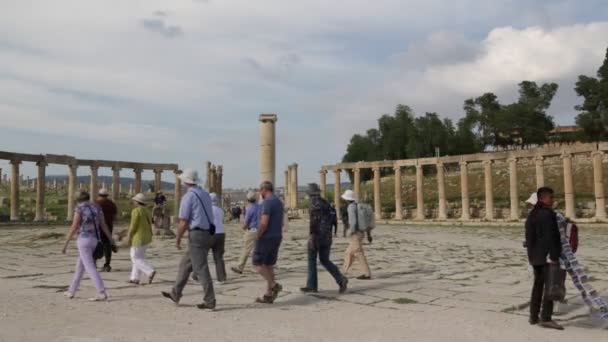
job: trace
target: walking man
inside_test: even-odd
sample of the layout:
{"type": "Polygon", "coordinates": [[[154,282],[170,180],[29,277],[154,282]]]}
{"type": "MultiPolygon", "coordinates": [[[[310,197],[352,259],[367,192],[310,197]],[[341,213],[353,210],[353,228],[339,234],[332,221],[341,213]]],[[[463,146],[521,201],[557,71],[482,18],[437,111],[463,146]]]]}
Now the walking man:
{"type": "Polygon", "coordinates": [[[332,276],[338,285],[340,293],[344,293],[347,289],[348,279],[341,274],[338,268],[330,259],[330,254],[332,242],[332,229],[336,220],[335,209],[332,216],[332,209],[328,202],[320,196],[321,192],[319,186],[313,183],[309,185],[307,193],[310,199],[310,232],[308,244],[308,274],[306,287],[301,288],[301,292],[306,293],[314,293],[318,292],[317,266],[317,254],[322,265],[332,276]]]}
{"type": "Polygon", "coordinates": [[[243,248],[238,266],[230,268],[232,271],[238,274],[242,274],[244,270],[247,260],[250,255],[257,238],[257,232],[259,225],[259,206],[257,203],[258,197],[256,193],[252,191],[247,193],[247,207],[245,211],[245,220],[242,227],[244,231],[243,244],[243,248]]]}
{"type": "Polygon", "coordinates": [[[252,261],[258,273],[263,277],[267,284],[266,293],[261,297],[256,299],[256,303],[261,303],[272,304],[276,299],[282,290],[282,286],[275,281],[274,267],[277,261],[278,254],[282,239],[282,233],[284,221],[284,217],[283,205],[281,201],[274,193],[274,187],[271,181],[264,181],[260,186],[260,194],[263,200],[259,225],[257,233],[257,241],[254,248],[252,256],[252,261]]]}
{"type": "Polygon", "coordinates": [[[224,213],[223,209],[219,207],[219,199],[216,193],[211,193],[210,196],[213,208],[214,224],[216,228],[215,234],[213,237],[213,242],[211,247],[215,265],[216,271],[217,282],[221,284],[226,282],[227,278],[224,259],[226,235],[224,225],[224,213]]]}
{"type": "Polygon", "coordinates": [[[540,187],[537,192],[538,201],[528,216],[525,226],[525,234],[528,258],[534,270],[534,281],[531,295],[529,323],[533,325],[538,324],[543,327],[552,329],[563,330],[562,326],[552,320],[554,305],[553,301],[544,298],[544,290],[549,268],[549,264],[555,263],[559,263],[559,258],[561,254],[561,246],[560,235],[556,215],[552,208],[554,199],[554,192],[551,188],[545,187],[540,187]]]}
{"type": "Polygon", "coordinates": [[[162,292],[163,296],[170,299],[177,304],[181,299],[183,290],[192,272],[196,274],[203,288],[204,293],[203,302],[196,306],[200,309],[207,310],[212,310],[217,306],[211,277],[208,265],[208,255],[212,245],[215,232],[214,219],[211,198],[207,192],[197,185],[200,181],[197,171],[187,168],[179,177],[188,189],[182,199],[179,212],[179,226],[177,232],[176,245],[178,250],[181,250],[181,240],[186,231],[188,231],[189,248],[181,260],[175,284],[171,292],[162,292]]]}
{"type": "Polygon", "coordinates": [[[330,209],[331,222],[333,229],[333,233],[334,237],[337,237],[338,223],[337,213],[336,209],[335,204],[331,204],[330,209]]]}
{"type": "Polygon", "coordinates": [[[352,265],[355,260],[359,260],[363,269],[363,274],[356,278],[362,280],[367,280],[371,279],[371,272],[365,255],[363,250],[363,246],[362,242],[371,222],[366,222],[370,220],[364,215],[364,211],[359,209],[359,205],[357,202],[357,195],[351,190],[346,190],[342,196],[342,198],[347,202],[348,223],[348,227],[350,231],[350,236],[349,245],[345,253],[345,256],[343,268],[343,274],[346,276],[352,265]]]}
{"type": "MultiPolygon", "coordinates": [[[[99,205],[103,213],[106,224],[111,235],[113,232],[113,225],[116,218],[117,212],[117,207],[113,201],[109,198],[109,194],[106,188],[101,188],[98,193],[98,197],[95,204],[99,205]]],[[[101,237],[102,242],[104,251],[105,263],[102,269],[105,272],[109,272],[111,271],[112,245],[105,235],[106,234],[102,234],[101,237]]]]}

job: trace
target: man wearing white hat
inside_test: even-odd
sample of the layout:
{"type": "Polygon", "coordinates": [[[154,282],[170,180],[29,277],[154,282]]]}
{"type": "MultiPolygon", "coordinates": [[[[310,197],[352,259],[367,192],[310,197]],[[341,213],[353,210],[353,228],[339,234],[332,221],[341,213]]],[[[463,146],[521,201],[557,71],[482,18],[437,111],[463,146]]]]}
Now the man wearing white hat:
{"type": "Polygon", "coordinates": [[[357,202],[357,195],[351,190],[346,190],[342,196],[342,198],[347,202],[348,222],[348,226],[351,235],[348,248],[346,249],[343,269],[343,273],[345,277],[356,259],[360,261],[364,273],[356,278],[358,279],[365,280],[371,279],[371,272],[365,255],[363,249],[363,239],[368,228],[364,222],[364,218],[357,202]]]}
{"type": "Polygon", "coordinates": [[[243,249],[239,261],[238,266],[232,267],[232,271],[238,274],[242,274],[245,268],[247,260],[249,257],[254,246],[257,236],[257,231],[259,224],[259,206],[257,202],[259,195],[253,191],[249,191],[246,196],[247,202],[247,206],[245,212],[245,219],[242,228],[244,232],[243,243],[243,249]]]}
{"type": "Polygon", "coordinates": [[[186,231],[188,231],[189,249],[180,262],[179,269],[175,284],[171,292],[162,292],[163,296],[178,304],[182,296],[183,290],[189,279],[192,272],[196,274],[203,288],[204,294],[203,302],[196,306],[201,310],[214,310],[216,303],[212,279],[209,271],[208,260],[208,255],[213,243],[213,237],[215,230],[212,202],[209,194],[198,185],[200,180],[196,171],[192,169],[186,169],[179,177],[188,189],[182,199],[179,212],[179,224],[176,243],[177,248],[181,250],[181,240],[186,231]]]}
{"type": "MultiPolygon", "coordinates": [[[[101,188],[98,193],[98,197],[95,203],[100,206],[104,216],[105,221],[111,235],[113,232],[113,228],[114,222],[116,218],[117,212],[117,207],[115,203],[109,198],[109,193],[106,188],[101,188]]],[[[103,267],[103,271],[108,272],[112,271],[110,266],[112,254],[112,246],[105,236],[103,233],[101,237],[104,248],[105,263],[103,267]]]]}

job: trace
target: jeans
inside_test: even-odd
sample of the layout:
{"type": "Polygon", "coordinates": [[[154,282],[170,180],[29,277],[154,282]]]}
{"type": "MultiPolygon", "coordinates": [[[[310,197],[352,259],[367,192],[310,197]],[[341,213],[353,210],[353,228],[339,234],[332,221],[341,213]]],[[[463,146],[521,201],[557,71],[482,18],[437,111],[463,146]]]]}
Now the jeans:
{"type": "MultiPolygon", "coordinates": [[[[112,255],[112,247],[111,243],[105,235],[105,234],[101,233],[101,238],[103,245],[105,261],[104,266],[110,266],[112,255]]],[[[108,228],[111,235],[113,232],[113,226],[109,225],[108,224],[108,228]]]]}
{"type": "Polygon", "coordinates": [[[77,240],[77,245],[79,253],[79,256],[77,261],[75,273],[71,284],[68,291],[73,294],[79,289],[81,280],[84,272],[86,271],[89,276],[92,280],[96,288],[99,293],[105,293],[105,288],[104,283],[95,265],[93,254],[98,242],[96,237],[88,238],[83,238],[79,237],[77,240]]]}
{"type": "Polygon", "coordinates": [[[148,246],[145,246],[135,247],[131,247],[130,253],[132,264],[131,280],[135,281],[139,281],[142,273],[148,278],[154,271],[153,267],[148,264],[145,258],[145,253],[148,246]]]}
{"type": "Polygon", "coordinates": [[[312,249],[308,248],[308,270],[307,283],[306,287],[308,288],[318,290],[317,263],[317,254],[320,261],[323,266],[332,276],[338,285],[341,285],[344,280],[344,276],[340,272],[337,266],[330,260],[331,242],[325,241],[316,244],[315,248],[312,249]]]}
{"type": "Polygon", "coordinates": [[[532,321],[538,319],[540,312],[540,317],[541,321],[552,321],[553,308],[554,304],[553,301],[547,300],[544,299],[544,295],[545,285],[548,273],[548,265],[537,265],[533,266],[534,272],[534,282],[531,295],[530,310],[530,317],[532,321]],[[542,305],[542,313],[541,310],[541,303],[542,305]]]}
{"type": "Polygon", "coordinates": [[[189,232],[189,249],[183,257],[180,262],[177,278],[173,290],[173,295],[178,299],[182,297],[183,290],[189,279],[191,273],[194,272],[197,276],[203,288],[204,293],[203,302],[208,305],[214,306],[216,302],[212,280],[209,270],[208,261],[208,256],[214,237],[210,235],[208,231],[193,230],[189,232]]]}

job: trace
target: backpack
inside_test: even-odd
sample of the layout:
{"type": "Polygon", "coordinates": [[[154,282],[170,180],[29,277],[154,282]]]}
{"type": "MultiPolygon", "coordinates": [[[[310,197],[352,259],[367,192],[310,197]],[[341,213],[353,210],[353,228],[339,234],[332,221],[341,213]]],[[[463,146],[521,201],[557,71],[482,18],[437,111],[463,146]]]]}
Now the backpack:
{"type": "Polygon", "coordinates": [[[318,231],[322,237],[332,237],[333,228],[333,223],[334,219],[332,215],[331,207],[327,201],[321,198],[320,198],[318,202],[318,208],[316,208],[315,212],[318,216],[317,219],[319,223],[318,231]]]}
{"type": "Polygon", "coordinates": [[[363,203],[359,203],[361,204],[357,204],[357,219],[358,221],[356,225],[357,230],[364,232],[375,228],[375,214],[373,209],[370,204],[363,203]]]}

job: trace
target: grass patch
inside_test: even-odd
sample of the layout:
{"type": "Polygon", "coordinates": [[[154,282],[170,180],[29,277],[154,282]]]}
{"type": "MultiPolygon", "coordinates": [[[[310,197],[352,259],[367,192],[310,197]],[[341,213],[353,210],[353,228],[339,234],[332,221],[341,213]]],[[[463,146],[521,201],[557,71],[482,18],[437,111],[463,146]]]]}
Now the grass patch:
{"type": "Polygon", "coordinates": [[[414,304],[418,303],[417,301],[412,299],[406,298],[398,298],[393,300],[393,302],[397,304],[414,304]]]}

